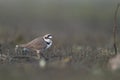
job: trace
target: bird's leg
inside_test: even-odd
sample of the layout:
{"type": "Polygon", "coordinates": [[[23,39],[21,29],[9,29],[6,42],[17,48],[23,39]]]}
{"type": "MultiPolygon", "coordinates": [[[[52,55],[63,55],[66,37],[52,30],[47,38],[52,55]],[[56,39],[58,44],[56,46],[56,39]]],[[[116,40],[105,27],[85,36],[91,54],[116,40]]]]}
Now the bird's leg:
{"type": "Polygon", "coordinates": [[[48,59],[43,53],[39,53],[41,54],[39,55],[47,61],[48,59]]]}
{"type": "Polygon", "coordinates": [[[37,55],[36,59],[40,59],[40,50],[36,50],[37,55]]]}

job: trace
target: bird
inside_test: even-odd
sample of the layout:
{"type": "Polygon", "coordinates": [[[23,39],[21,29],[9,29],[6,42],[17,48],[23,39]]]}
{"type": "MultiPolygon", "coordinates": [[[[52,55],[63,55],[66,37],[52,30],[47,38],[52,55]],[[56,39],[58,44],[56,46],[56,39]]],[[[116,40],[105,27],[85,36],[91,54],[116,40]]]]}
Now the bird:
{"type": "Polygon", "coordinates": [[[40,59],[40,54],[49,48],[50,48],[53,42],[52,43],[52,38],[53,38],[51,34],[47,34],[41,37],[38,37],[29,42],[24,44],[16,45],[15,50],[16,52],[19,47],[25,48],[23,49],[25,50],[31,50],[36,51],[37,57],[37,59],[40,59]]]}

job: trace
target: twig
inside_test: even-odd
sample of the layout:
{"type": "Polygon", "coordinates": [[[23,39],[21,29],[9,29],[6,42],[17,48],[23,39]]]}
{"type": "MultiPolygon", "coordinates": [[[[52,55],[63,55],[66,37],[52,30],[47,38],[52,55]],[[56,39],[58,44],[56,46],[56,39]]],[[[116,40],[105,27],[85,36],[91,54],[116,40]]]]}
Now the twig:
{"type": "Polygon", "coordinates": [[[118,3],[116,8],[114,16],[114,20],[113,33],[113,45],[115,52],[115,56],[117,53],[117,47],[116,43],[117,39],[116,40],[117,30],[117,15],[120,4],[120,3],[118,3]]]}

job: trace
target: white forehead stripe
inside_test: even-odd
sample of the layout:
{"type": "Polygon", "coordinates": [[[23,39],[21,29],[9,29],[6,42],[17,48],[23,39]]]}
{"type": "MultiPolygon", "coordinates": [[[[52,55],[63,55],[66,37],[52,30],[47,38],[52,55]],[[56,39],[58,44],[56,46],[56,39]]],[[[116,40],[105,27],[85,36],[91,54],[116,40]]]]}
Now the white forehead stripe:
{"type": "Polygon", "coordinates": [[[52,38],[52,36],[49,36],[49,38],[52,38]]]}

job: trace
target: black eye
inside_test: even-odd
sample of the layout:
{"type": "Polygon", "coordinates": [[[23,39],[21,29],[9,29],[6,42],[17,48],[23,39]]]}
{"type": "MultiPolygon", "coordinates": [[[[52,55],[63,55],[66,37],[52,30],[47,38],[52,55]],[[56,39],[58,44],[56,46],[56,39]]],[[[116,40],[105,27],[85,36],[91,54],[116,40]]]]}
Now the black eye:
{"type": "Polygon", "coordinates": [[[48,35],[49,38],[51,35],[48,35]]]}
{"type": "Polygon", "coordinates": [[[53,35],[48,35],[48,38],[51,38],[52,36],[53,35]]]}
{"type": "Polygon", "coordinates": [[[46,40],[48,37],[45,37],[46,40]]]}

